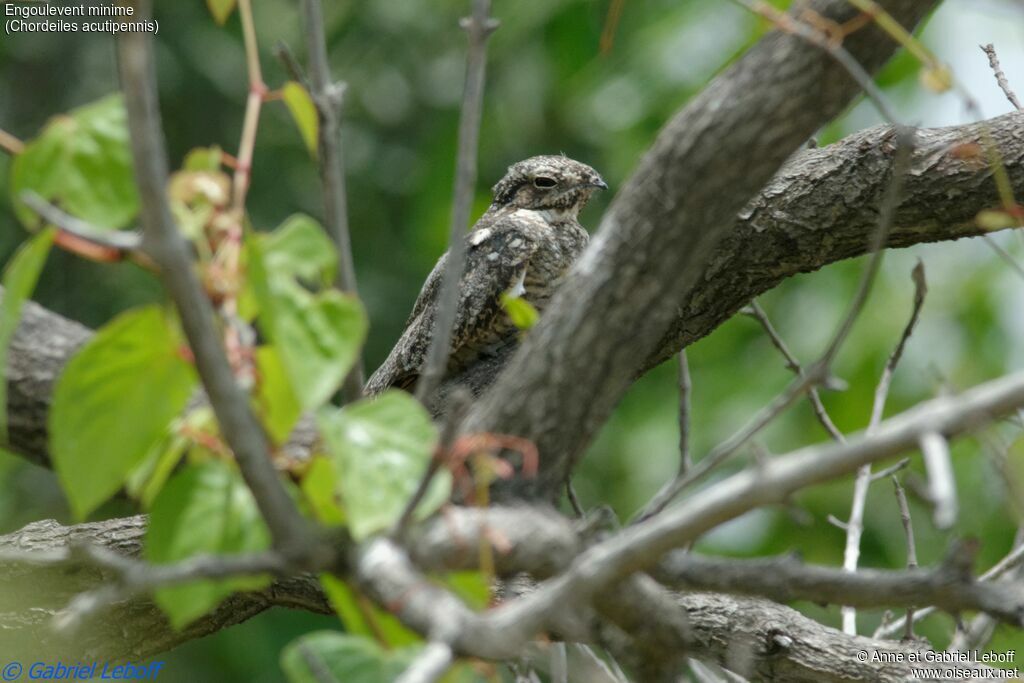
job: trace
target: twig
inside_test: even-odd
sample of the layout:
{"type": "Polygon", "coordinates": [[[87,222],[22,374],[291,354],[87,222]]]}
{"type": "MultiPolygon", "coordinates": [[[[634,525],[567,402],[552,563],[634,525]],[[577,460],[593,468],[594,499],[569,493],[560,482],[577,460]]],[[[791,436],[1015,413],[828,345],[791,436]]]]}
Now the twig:
{"type": "Polygon", "coordinates": [[[814,26],[784,13],[765,2],[754,0],[731,0],[746,9],[767,19],[780,30],[796,35],[826,52],[842,66],[860,87],[887,121],[896,122],[893,108],[885,96],[875,83],[871,76],[849,52],[839,43],[814,26]]]}
{"type": "Polygon", "coordinates": [[[161,588],[204,579],[220,579],[229,577],[266,574],[282,575],[288,568],[288,564],[281,555],[273,551],[243,555],[210,555],[196,556],[175,564],[167,565],[155,565],[133,559],[96,545],[74,545],[67,548],[46,552],[12,550],[0,550],[0,563],[14,563],[44,566],[91,567],[112,575],[99,588],[77,595],[57,617],[57,629],[74,630],[90,615],[115,603],[161,588]]]}
{"type": "Polygon", "coordinates": [[[1019,276],[1024,277],[1024,269],[1011,254],[994,240],[990,234],[982,233],[981,237],[986,244],[1019,276]]]}
{"type": "MultiPolygon", "coordinates": [[[[787,368],[793,371],[798,377],[803,376],[804,370],[774,327],[761,306],[754,299],[749,306],[749,314],[759,322],[772,343],[780,352],[786,361],[787,368]]],[[[844,441],[844,437],[831,419],[821,399],[817,387],[811,386],[808,391],[808,397],[814,412],[818,420],[829,435],[838,442],[844,441]]]]}
{"type": "Polygon", "coordinates": [[[920,445],[928,477],[928,499],[934,507],[933,516],[935,526],[940,529],[949,529],[955,521],[958,507],[956,493],[956,488],[948,442],[942,434],[932,431],[921,436],[920,445]]]}
{"type": "Polygon", "coordinates": [[[979,46],[987,56],[998,85],[1012,105],[1019,111],[1024,110],[1024,108],[1011,87],[1001,67],[994,45],[990,43],[982,46],[979,46]]]}
{"type": "Polygon", "coordinates": [[[21,196],[21,200],[47,222],[57,227],[60,232],[55,242],[61,247],[90,259],[105,262],[118,261],[128,257],[148,268],[155,268],[155,265],[142,249],[142,236],[138,231],[104,230],[64,212],[32,191],[24,191],[21,196]]]}
{"type": "Polygon", "coordinates": [[[692,456],[690,446],[690,416],[692,385],[687,356],[685,350],[679,351],[678,358],[679,363],[678,374],[679,400],[678,416],[679,436],[679,450],[680,458],[678,472],[680,476],[685,474],[692,465],[692,456]]]}
{"type": "MultiPolygon", "coordinates": [[[[893,474],[892,479],[900,513],[901,521],[907,539],[907,560],[906,565],[908,570],[916,569],[918,565],[912,520],[906,494],[897,477],[893,474]]],[[[906,625],[904,636],[905,640],[912,640],[914,636],[913,631],[913,625],[914,605],[908,606],[905,619],[906,625]]]]}
{"type": "MultiPolygon", "coordinates": [[[[914,286],[914,298],[911,316],[903,330],[900,339],[888,358],[875,390],[871,413],[866,433],[871,433],[881,422],[895,370],[901,359],[905,346],[917,324],[927,291],[924,265],[919,260],[913,270],[911,276],[914,286]]],[[[856,571],[859,561],[861,537],[863,533],[863,519],[869,485],[875,478],[872,474],[871,465],[865,465],[858,472],[855,482],[849,519],[845,526],[846,538],[844,553],[844,570],[856,571]]],[[[844,633],[856,634],[856,609],[845,605],[842,610],[842,623],[844,633]]]]}
{"type": "MultiPolygon", "coordinates": [[[[988,570],[977,577],[979,582],[994,581],[1020,566],[1024,558],[1024,542],[1022,542],[1022,533],[1018,531],[1014,547],[1010,552],[988,570]]],[[[888,624],[881,625],[873,634],[874,638],[888,637],[905,628],[905,618],[901,618],[888,624]]],[[[915,611],[912,621],[916,623],[935,612],[935,607],[930,606],[915,611]]]]}
{"type": "Polygon", "coordinates": [[[585,510],[582,506],[574,487],[571,476],[566,477],[566,494],[571,507],[574,513],[578,519],[583,519],[585,516],[585,510]]]}
{"type": "Polygon", "coordinates": [[[888,478],[906,468],[910,462],[910,458],[904,458],[895,464],[872,474],[871,479],[872,483],[879,480],[888,478]]]}
{"type": "Polygon", "coordinates": [[[292,80],[302,84],[309,92],[310,88],[308,79],[301,66],[288,44],[284,40],[279,40],[274,45],[273,50],[275,57],[282,63],[292,80]]]}
{"type": "MultiPolygon", "coordinates": [[[[163,281],[176,307],[196,361],[196,365],[225,438],[234,453],[240,469],[272,534],[276,547],[289,558],[312,552],[314,544],[312,530],[287,493],[271,461],[264,431],[250,409],[248,398],[238,386],[214,327],[214,312],[200,285],[184,242],[173,221],[165,194],[168,174],[157,96],[151,37],[148,33],[128,32],[119,34],[117,43],[121,81],[125,96],[136,180],[140,192],[144,247],[160,268],[163,281]]],[[[136,15],[147,19],[151,13],[150,2],[136,0],[136,15]]]]}
{"type": "Polygon", "coordinates": [[[433,683],[441,679],[450,667],[454,659],[452,648],[444,642],[433,641],[427,644],[408,668],[396,679],[396,683],[433,683]]]}
{"type": "Polygon", "coordinates": [[[581,604],[615,581],[655,564],[665,553],[688,543],[707,531],[754,508],[786,501],[796,491],[850,472],[863,465],[894,456],[916,447],[922,435],[935,430],[951,437],[1024,406],[1024,372],[1019,372],[978,386],[955,397],[940,397],[920,404],[914,409],[881,423],[872,435],[852,435],[845,444],[830,443],[812,446],[770,460],[758,471],[744,470],[691,495],[678,506],[595,545],[578,556],[566,572],[540,585],[536,591],[490,614],[489,619],[509,637],[517,633],[537,633],[550,617],[571,604],[581,604]]]}
{"type": "Polygon", "coordinates": [[[246,195],[250,185],[256,134],[260,112],[267,89],[262,77],[256,39],[251,0],[239,0],[238,7],[242,25],[249,85],[249,90],[243,124],[243,129],[237,156],[237,164],[233,185],[233,208],[239,212],[244,209],[246,195]]]}
{"type": "Polygon", "coordinates": [[[850,573],[838,568],[804,564],[791,556],[752,559],[716,558],[676,551],[671,553],[651,570],[652,577],[673,589],[710,591],[762,596],[783,603],[804,599],[820,604],[851,603],[863,608],[933,604],[951,613],[967,610],[980,610],[1010,624],[1020,625],[1024,616],[1024,592],[1017,587],[976,581],[963,571],[963,564],[972,560],[972,549],[960,545],[945,561],[933,568],[908,567],[904,570],[887,570],[869,569],[850,573]]]}
{"type": "Polygon", "coordinates": [[[20,139],[0,128],[0,149],[11,155],[16,155],[20,154],[24,151],[25,145],[20,139]]]}
{"type": "Polygon", "coordinates": [[[489,17],[491,0],[473,0],[472,16],[462,19],[460,26],[467,32],[469,42],[464,92],[460,117],[459,138],[448,256],[439,296],[438,310],[430,343],[416,388],[416,397],[422,402],[431,396],[445,373],[457,311],[460,281],[464,267],[466,247],[464,235],[468,227],[477,169],[478,138],[482,112],[487,40],[499,23],[489,17]]]}
{"type": "MultiPolygon", "coordinates": [[[[310,61],[309,68],[312,99],[316,106],[319,120],[318,157],[326,226],[338,253],[337,285],[342,291],[357,297],[357,278],[352,254],[340,130],[341,109],[346,84],[332,82],[329,68],[322,6],[320,0],[302,0],[306,45],[310,61]]],[[[345,380],[342,392],[347,403],[361,397],[364,378],[363,362],[361,355],[345,380]]]]}

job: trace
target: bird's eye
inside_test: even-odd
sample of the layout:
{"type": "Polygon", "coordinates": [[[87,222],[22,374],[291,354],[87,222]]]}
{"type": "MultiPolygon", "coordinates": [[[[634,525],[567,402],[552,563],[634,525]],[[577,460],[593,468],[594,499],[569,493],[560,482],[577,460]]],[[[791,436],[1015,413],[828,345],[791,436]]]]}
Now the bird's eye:
{"type": "Polygon", "coordinates": [[[543,176],[539,176],[534,179],[534,185],[539,188],[549,188],[553,187],[558,183],[552,178],[543,176]]]}

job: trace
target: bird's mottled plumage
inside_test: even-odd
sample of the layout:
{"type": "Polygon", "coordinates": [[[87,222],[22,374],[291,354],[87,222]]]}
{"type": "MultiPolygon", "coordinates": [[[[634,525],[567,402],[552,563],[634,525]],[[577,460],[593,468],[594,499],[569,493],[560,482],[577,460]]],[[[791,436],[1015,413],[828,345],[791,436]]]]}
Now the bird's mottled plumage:
{"type": "MultiPolygon", "coordinates": [[[[593,168],[563,156],[536,156],[514,164],[493,189],[494,198],[490,207],[466,236],[467,251],[447,373],[452,374],[466,367],[481,355],[517,340],[516,330],[501,305],[501,295],[506,292],[521,296],[542,312],[559,281],[586,246],[589,236],[578,222],[577,215],[595,190],[608,187],[593,168]]],[[[365,392],[372,396],[389,387],[413,388],[430,344],[447,255],[441,257],[424,284],[401,337],[386,360],[367,382],[365,392]]]]}

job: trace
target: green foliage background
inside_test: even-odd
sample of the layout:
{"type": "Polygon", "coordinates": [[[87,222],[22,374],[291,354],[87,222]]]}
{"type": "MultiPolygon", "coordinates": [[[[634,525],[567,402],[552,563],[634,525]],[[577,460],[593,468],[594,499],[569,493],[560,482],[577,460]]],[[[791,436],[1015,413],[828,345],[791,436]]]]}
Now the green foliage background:
{"type": "MultiPolygon", "coordinates": [[[[598,49],[609,6],[604,0],[496,1],[494,11],[503,24],[491,41],[476,209],[484,210],[490,186],[510,163],[532,154],[562,152],[598,167],[614,190],[627,175],[664,120],[765,29],[759,21],[726,2],[694,0],[637,0],[626,3],[610,53],[598,49]]],[[[382,360],[398,333],[425,276],[446,245],[465,42],[456,22],[469,6],[463,0],[326,2],[332,70],[349,83],[344,135],[354,246],[360,289],[372,320],[366,354],[369,370],[382,360]]],[[[836,365],[849,390],[824,397],[832,416],[844,431],[864,427],[878,374],[911,309],[910,269],[918,256],[925,261],[931,291],[919,326],[896,376],[888,414],[938,393],[944,383],[961,388],[1023,366],[1024,316],[1019,305],[1024,283],[977,240],[915,248],[888,256],[874,295],[836,365]]],[[[238,16],[219,29],[200,0],[185,0],[157,6],[159,93],[173,166],[195,146],[217,144],[233,152],[240,134],[246,86],[238,16]]],[[[674,471],[677,441],[675,367],[666,363],[636,384],[594,446],[575,481],[585,505],[608,503],[626,518],[674,471]]],[[[112,41],[107,35],[5,35],[0,42],[0,126],[24,139],[33,137],[49,117],[117,90],[112,41]]],[[[754,321],[738,317],[689,350],[694,387],[693,448],[698,458],[783,387],[790,377],[754,321]]],[[[1019,6],[1007,0],[946,1],[924,32],[923,42],[949,63],[989,116],[1009,110],[991,79],[977,43],[996,42],[1009,78],[1024,90],[1024,26],[1019,6]]],[[[844,535],[825,520],[849,515],[850,480],[808,491],[788,510],[764,510],[732,523],[700,542],[705,551],[741,555],[798,551],[811,561],[840,565],[844,535]]],[[[161,681],[279,680],[278,652],[299,633],[334,626],[334,619],[276,611],[170,654],[161,681]]],[[[266,106],[259,130],[249,211],[257,228],[271,228],[296,211],[320,216],[318,175],[284,106],[266,106]]],[[[43,274],[36,301],[95,328],[126,308],[163,299],[157,280],[130,265],[96,265],[55,250],[43,274]]],[[[922,563],[940,560],[952,536],[978,536],[986,567],[1007,551],[1016,525],[1001,481],[973,440],[955,447],[962,511],[953,535],[934,531],[925,506],[912,502],[922,563]]],[[[786,282],[762,301],[783,336],[802,359],[815,357],[838,322],[856,285],[861,263],[848,262],[786,282]]],[[[70,513],[53,474],[0,453],[0,534],[47,516],[69,523],[70,513]]],[[[881,77],[907,121],[949,125],[967,120],[954,96],[932,94],[917,84],[917,64],[903,54],[881,77]]],[[[862,564],[897,568],[905,562],[905,543],[889,484],[874,484],[868,502],[862,564]]],[[[270,48],[279,38],[302,50],[297,6],[284,0],[255,3],[265,78],[273,87],[287,79],[270,48]]],[[[774,453],[826,438],[803,402],[775,424],[761,440],[774,453]]],[[[0,192],[0,263],[25,238],[4,192],[0,192]]],[[[823,133],[823,143],[878,120],[862,103],[823,133]]],[[[1024,648],[1024,637],[1001,629],[991,649],[1024,648]]],[[[938,617],[925,630],[941,640],[952,631],[949,618],[938,617]]],[[[582,218],[594,228],[609,197],[599,197],[582,218]]],[[[818,618],[836,624],[839,610],[802,606],[818,618]]],[[[129,512],[116,501],[95,512],[95,519],[129,512]]],[[[1024,252],[1019,239],[999,234],[999,241],[1020,257],[1024,252]]],[[[10,158],[0,155],[0,183],[7,186],[10,158]]]]}

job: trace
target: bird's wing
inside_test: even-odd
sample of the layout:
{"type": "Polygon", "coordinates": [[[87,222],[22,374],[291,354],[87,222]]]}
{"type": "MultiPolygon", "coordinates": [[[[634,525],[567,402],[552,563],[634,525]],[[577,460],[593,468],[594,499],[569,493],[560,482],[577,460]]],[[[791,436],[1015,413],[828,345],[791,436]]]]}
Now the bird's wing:
{"type": "MultiPolygon", "coordinates": [[[[529,259],[536,249],[536,241],[520,220],[503,216],[489,225],[480,225],[465,237],[468,242],[464,272],[460,282],[458,303],[451,347],[451,354],[485,336],[501,310],[501,295],[521,282],[529,259]]],[[[441,257],[424,284],[402,336],[380,368],[368,380],[365,390],[366,395],[375,395],[390,387],[409,388],[415,383],[430,344],[447,257],[446,253],[441,257]]]]}

